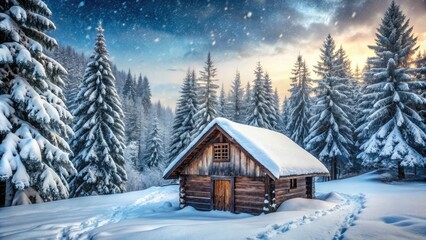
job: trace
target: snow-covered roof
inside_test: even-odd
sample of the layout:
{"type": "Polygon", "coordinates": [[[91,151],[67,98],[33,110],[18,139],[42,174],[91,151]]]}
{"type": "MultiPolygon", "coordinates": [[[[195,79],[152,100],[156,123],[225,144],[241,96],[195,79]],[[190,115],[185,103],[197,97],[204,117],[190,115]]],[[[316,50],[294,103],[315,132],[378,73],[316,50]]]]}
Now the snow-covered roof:
{"type": "Polygon", "coordinates": [[[267,169],[274,177],[286,176],[303,175],[316,174],[320,175],[329,174],[327,168],[316,158],[283,134],[277,132],[262,128],[236,123],[224,118],[216,118],[191,142],[189,146],[176,157],[165,170],[163,176],[167,177],[171,174],[173,170],[185,160],[184,158],[206,133],[216,126],[220,128],[225,132],[257,161],[261,165],[267,169]]]}

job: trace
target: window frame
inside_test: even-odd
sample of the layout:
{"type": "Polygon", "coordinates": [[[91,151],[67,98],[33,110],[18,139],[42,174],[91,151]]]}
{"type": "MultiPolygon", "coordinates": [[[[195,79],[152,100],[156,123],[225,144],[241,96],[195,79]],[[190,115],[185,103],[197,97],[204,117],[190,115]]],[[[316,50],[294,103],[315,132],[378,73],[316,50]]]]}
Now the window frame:
{"type": "Polygon", "coordinates": [[[230,144],[228,143],[214,143],[213,146],[213,162],[229,162],[230,160],[230,144]],[[219,149],[219,151],[218,152],[215,150],[219,149]],[[217,154],[219,154],[219,158],[218,156],[217,154]],[[226,151],[223,150],[226,149],[226,151]]]}
{"type": "Polygon", "coordinates": [[[293,178],[295,179],[290,179],[290,189],[296,189],[297,187],[297,178],[293,178]]]}

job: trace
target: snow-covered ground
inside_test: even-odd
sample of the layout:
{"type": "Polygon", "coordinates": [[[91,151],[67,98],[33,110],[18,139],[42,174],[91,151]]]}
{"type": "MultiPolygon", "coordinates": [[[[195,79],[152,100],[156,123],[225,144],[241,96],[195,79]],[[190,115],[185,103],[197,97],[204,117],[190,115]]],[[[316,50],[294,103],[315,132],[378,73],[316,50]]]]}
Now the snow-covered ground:
{"type": "Polygon", "coordinates": [[[157,239],[272,239],[426,239],[426,183],[402,183],[386,184],[378,181],[379,174],[369,173],[358,177],[337,181],[317,184],[317,194],[319,198],[315,200],[303,199],[293,199],[284,203],[276,213],[257,216],[216,211],[208,212],[197,211],[189,207],[182,210],[178,210],[178,186],[155,187],[142,191],[123,194],[79,198],[27,206],[19,206],[0,209],[0,239],[88,239],[157,239]]]}

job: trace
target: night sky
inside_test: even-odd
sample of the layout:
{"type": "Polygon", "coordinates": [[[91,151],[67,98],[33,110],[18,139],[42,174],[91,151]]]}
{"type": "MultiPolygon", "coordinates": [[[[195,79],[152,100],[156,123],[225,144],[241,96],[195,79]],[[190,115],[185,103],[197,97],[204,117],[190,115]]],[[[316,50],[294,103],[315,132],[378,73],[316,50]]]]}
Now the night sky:
{"type": "MultiPolygon", "coordinates": [[[[130,0],[126,1],[114,0],[45,0],[52,11],[57,30],[51,33],[62,45],[70,45],[80,51],[90,54],[93,48],[97,23],[101,20],[105,29],[105,34],[112,61],[120,68],[125,70],[130,68],[133,73],[147,75],[151,82],[154,100],[159,100],[174,108],[180,85],[188,67],[201,70],[208,51],[212,51],[212,57],[218,69],[218,79],[228,87],[233,79],[236,69],[240,71],[244,84],[253,79],[253,70],[257,61],[261,61],[271,77],[281,96],[287,95],[291,68],[299,53],[304,56],[312,69],[319,56],[319,49],[328,32],[332,34],[338,46],[342,45],[348,53],[354,68],[356,63],[362,67],[367,57],[373,55],[366,45],[374,44],[374,33],[391,1],[384,0],[365,0],[361,1],[341,0],[287,0],[276,1],[266,0],[236,1],[210,0],[199,1],[169,0],[130,0]]],[[[421,49],[426,49],[426,2],[422,0],[397,0],[404,12],[409,17],[421,49]]]]}

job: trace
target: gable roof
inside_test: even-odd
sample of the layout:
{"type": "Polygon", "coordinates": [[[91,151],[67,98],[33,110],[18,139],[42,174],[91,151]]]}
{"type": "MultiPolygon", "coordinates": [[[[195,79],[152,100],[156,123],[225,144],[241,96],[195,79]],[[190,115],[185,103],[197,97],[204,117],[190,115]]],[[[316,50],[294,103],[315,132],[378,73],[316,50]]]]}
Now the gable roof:
{"type": "Polygon", "coordinates": [[[191,142],[189,146],[178,155],[169,165],[164,172],[163,177],[168,178],[185,159],[187,156],[207,133],[215,127],[219,127],[221,129],[248,153],[254,158],[253,160],[257,162],[273,175],[277,179],[281,176],[310,175],[328,175],[329,173],[326,167],[317,159],[283,134],[267,129],[236,123],[224,118],[216,118],[191,142]]]}

